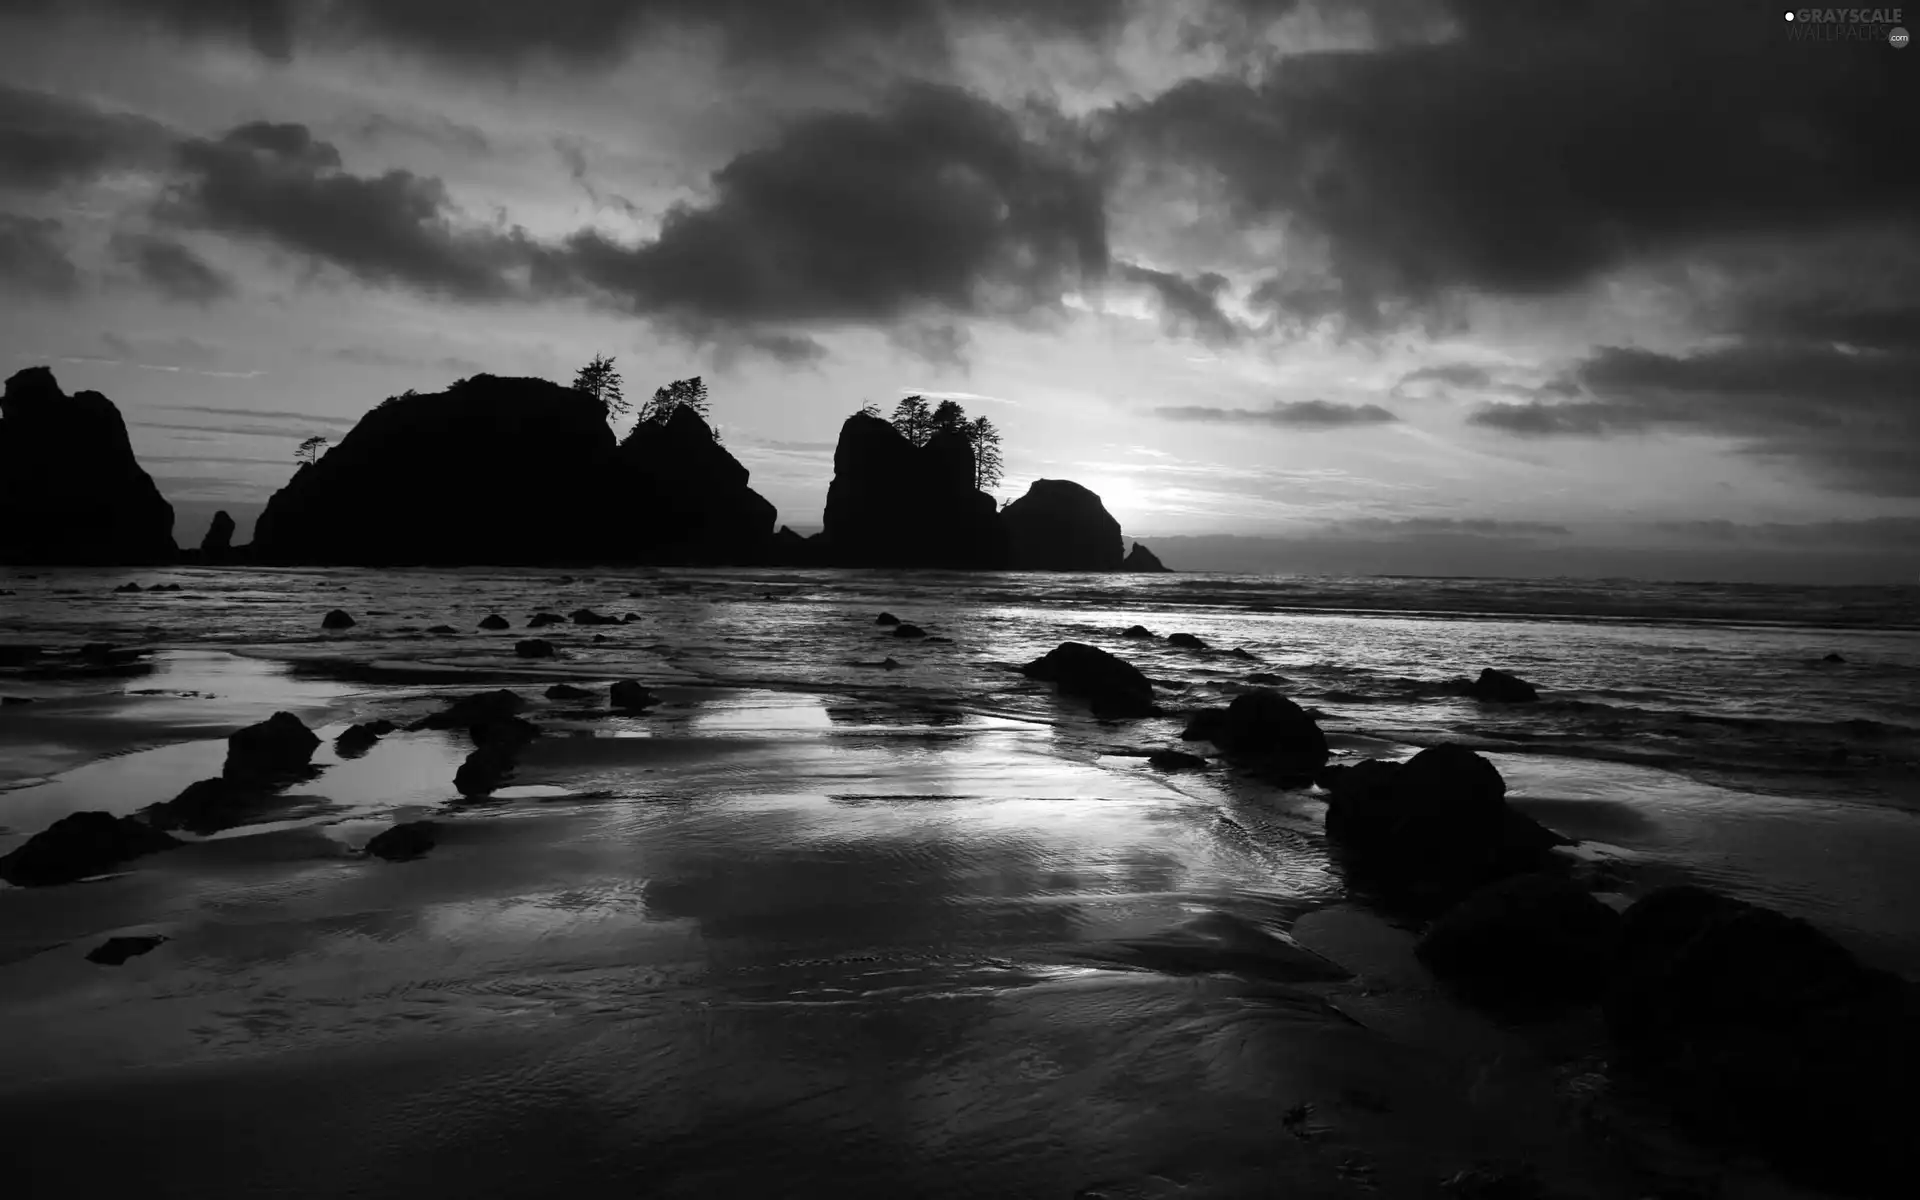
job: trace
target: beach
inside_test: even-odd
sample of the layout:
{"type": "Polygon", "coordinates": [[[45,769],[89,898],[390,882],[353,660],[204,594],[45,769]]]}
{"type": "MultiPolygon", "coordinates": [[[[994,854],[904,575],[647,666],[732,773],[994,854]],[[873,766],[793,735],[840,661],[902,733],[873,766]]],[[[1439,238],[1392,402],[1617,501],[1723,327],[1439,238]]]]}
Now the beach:
{"type": "Polygon", "coordinates": [[[1411,957],[1412,930],[1349,896],[1327,850],[1319,788],[1279,788],[1223,767],[1167,773],[1145,756],[1179,743],[1184,713],[1268,685],[1316,711],[1338,762],[1463,742],[1498,765],[1514,807],[1575,840],[1582,866],[1616,904],[1668,883],[1694,882],[1810,920],[1871,965],[1919,976],[1920,589],[1770,589],[1674,585],[738,570],[619,571],[81,570],[5,573],[6,641],[46,652],[1,676],[0,752],[0,854],[71,811],[134,812],[218,772],[233,730],[287,710],[322,737],[317,773],[252,821],[81,884],[0,890],[0,1117],[44,1195],[122,1185],[161,1195],[724,1195],[1108,1196],[1421,1195],[1475,1170],[1529,1168],[1553,1196],[1633,1195],[1800,1195],[1756,1164],[1689,1146],[1599,1080],[1596,1031],[1580,1019],[1514,1029],[1459,1005],[1411,957]],[[452,779],[471,747],[458,731],[404,729],[459,696],[506,687],[543,731],[490,799],[462,801],[452,779]],[[1068,639],[1111,649],[1154,680],[1165,717],[1103,723],[1016,669],[1068,639]],[[1486,706],[1446,687],[1491,665],[1538,682],[1539,704],[1486,706]],[[430,819],[439,843],[417,862],[384,862],[360,853],[378,831],[430,819]],[[531,615],[585,607],[633,622],[543,629],[558,658],[516,657],[531,615]],[[640,713],[542,691],[642,682],[660,702],[640,713]],[[84,957],[110,935],[167,939],[115,968],[84,957]],[[402,727],[356,756],[333,745],[350,724],[386,718],[402,727]],[[1119,637],[1133,624],[1200,636],[1205,651],[1119,637]],[[89,642],[145,651],[117,664],[67,653],[89,642]],[[895,638],[881,611],[924,627],[928,640],[895,638]],[[92,1158],[78,1129],[116,1152],[92,1158]],[[357,623],[323,632],[333,608],[357,623]]]}

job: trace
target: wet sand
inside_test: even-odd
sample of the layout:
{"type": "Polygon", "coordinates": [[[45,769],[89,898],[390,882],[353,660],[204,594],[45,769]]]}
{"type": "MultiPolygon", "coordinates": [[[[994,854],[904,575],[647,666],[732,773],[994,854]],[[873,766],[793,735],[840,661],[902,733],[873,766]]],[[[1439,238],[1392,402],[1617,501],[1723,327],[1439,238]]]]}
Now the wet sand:
{"type": "MultiPolygon", "coordinates": [[[[1424,1196],[1475,1163],[1527,1164],[1557,1196],[1638,1197],[1731,1173],[1724,1196],[1794,1195],[1752,1168],[1683,1147],[1594,1083],[1591,1027],[1502,1029],[1447,1000],[1410,956],[1411,935],[1344,903],[1321,844],[1319,801],[1204,775],[1161,775],[1124,743],[1103,754],[1072,726],[839,694],[696,685],[663,671],[660,707],[638,717],[537,700],[530,714],[546,728],[501,798],[457,804],[450,779],[469,745],[445,732],[396,733],[356,760],[322,747],[323,773],[266,820],[139,861],[120,875],[53,889],[0,889],[0,1125],[36,1196],[126,1189],[157,1196],[1032,1196],[1089,1197],[1424,1196]],[[357,851],[396,818],[436,821],[440,845],[415,863],[383,863],[357,851]],[[110,935],[169,939],[117,968],[86,962],[85,952],[110,935]]],[[[7,730],[29,765],[118,746],[122,752],[0,794],[0,853],[67,810],[132,811],[217,771],[229,729],[289,707],[330,739],[351,720],[416,717],[480,686],[323,679],[262,659],[202,651],[161,656],[147,695],[54,706],[7,730]]],[[[1623,814],[1574,798],[1561,807],[1625,853],[1658,859],[1665,809],[1623,814]]]]}

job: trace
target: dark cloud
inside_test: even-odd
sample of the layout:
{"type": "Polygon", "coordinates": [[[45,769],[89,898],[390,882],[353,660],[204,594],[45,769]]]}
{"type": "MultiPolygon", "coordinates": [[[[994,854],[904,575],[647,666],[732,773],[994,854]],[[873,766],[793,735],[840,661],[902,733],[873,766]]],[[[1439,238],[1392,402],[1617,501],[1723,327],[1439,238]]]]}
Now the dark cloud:
{"type": "Polygon", "coordinates": [[[1445,363],[1420,368],[1403,375],[1394,387],[1395,393],[1429,384],[1461,389],[1485,389],[1494,384],[1493,373],[1486,367],[1469,363],[1445,363]]]}
{"type": "Polygon", "coordinates": [[[771,145],[742,154],[713,174],[709,200],[672,209],[655,240],[629,247],[591,230],[574,235],[544,263],[544,286],[564,290],[585,287],[617,307],[699,323],[803,320],[884,321],[924,307],[965,312],[1019,312],[1054,303],[1083,276],[1103,273],[1108,262],[1103,197],[1098,181],[1062,154],[1026,138],[1011,115],[958,88],[918,85],[903,90],[878,112],[814,115],[794,123],[771,145]]]}
{"type": "Polygon", "coordinates": [[[92,178],[112,168],[163,162],[170,135],[157,123],[129,114],[105,112],[78,100],[22,89],[0,83],[0,187],[28,190],[43,190],[92,178]]]}
{"type": "MultiPolygon", "coordinates": [[[[941,55],[954,26],[981,21],[1018,25],[1034,31],[1095,38],[1112,31],[1125,19],[1127,6],[1108,0],[757,0],[543,0],[542,4],[464,0],[0,0],[0,13],[68,14],[88,10],[103,11],[192,35],[213,34],[243,41],[267,57],[286,60],[302,49],[373,43],[469,65],[511,66],[538,58],[585,66],[614,64],[642,37],[675,28],[712,32],[737,56],[761,60],[813,56],[831,48],[864,45],[896,54],[941,55]]],[[[1260,13],[1285,11],[1293,0],[1228,0],[1223,7],[1260,13]]]]}
{"type": "Polygon", "coordinates": [[[171,238],[142,234],[119,234],[113,240],[111,249],[123,261],[134,267],[143,282],[167,298],[204,305],[231,297],[236,291],[232,278],[211,265],[192,249],[171,238]]]}
{"type": "Polygon", "coordinates": [[[80,273],[68,255],[62,222],[52,218],[26,216],[0,212],[0,288],[24,293],[60,297],[71,296],[79,290],[80,273]]]}
{"type": "Polygon", "coordinates": [[[170,411],[242,418],[252,421],[285,421],[304,426],[313,425],[330,426],[341,429],[347,429],[358,423],[356,419],[283,411],[244,409],[215,406],[183,405],[155,406],[170,411]]]}
{"type": "Polygon", "coordinates": [[[469,300],[503,299],[515,290],[508,273],[526,260],[532,248],[521,232],[463,226],[441,181],[396,169],[377,176],[359,176],[344,170],[338,150],[302,125],[257,122],[239,126],[218,139],[192,139],[178,147],[181,176],[158,211],[161,218],[180,225],[261,240],[340,268],[366,283],[405,286],[427,293],[469,300]]]}
{"type": "Polygon", "coordinates": [[[1354,405],[1318,400],[1292,402],[1277,402],[1267,409],[1250,409],[1186,406],[1161,407],[1155,410],[1157,415],[1174,420],[1207,423],[1266,424],[1296,428],[1322,429],[1398,422],[1399,418],[1389,410],[1373,404],[1354,405]]]}
{"type": "Polygon", "coordinates": [[[1920,517],[1881,517],[1876,518],[1799,523],[1738,523],[1722,519],[1657,522],[1652,528],[1684,539],[1808,550],[1822,550],[1897,547],[1909,552],[1920,543],[1920,517]]]}
{"type": "Polygon", "coordinates": [[[1789,42],[1779,14],[1740,0],[1519,4],[1454,0],[1457,37],[1286,57],[1262,77],[1192,80],[1114,116],[1120,142],[1156,163],[1182,162],[1225,181],[1233,222],[1280,222],[1325,241],[1320,271],[1279,273],[1262,297],[1277,309],[1371,319],[1407,298],[1427,300],[1458,286],[1520,296],[1561,291],[1618,264],[1719,238],[1780,232],[1806,233],[1870,221],[1891,221],[1911,232],[1920,207],[1920,161],[1887,149],[1907,140],[1905,112],[1920,109],[1920,76],[1882,45],[1812,45],[1789,42]]]}
{"type": "Polygon", "coordinates": [[[1920,384],[1920,345],[1867,347],[1804,341],[1793,343],[1746,342],[1689,355],[1666,355],[1640,349],[1605,347],[1576,366],[1565,381],[1580,398],[1490,404],[1469,415],[1469,423],[1524,437],[1594,437],[1663,431],[1735,438],[1745,453],[1801,467],[1834,488],[1892,496],[1920,496],[1920,384]]]}
{"type": "Polygon", "coordinates": [[[1572,532],[1567,526],[1552,523],[1484,518],[1353,518],[1334,522],[1329,527],[1338,533],[1392,536],[1432,536],[1522,538],[1568,535],[1572,532]]]}
{"type": "Polygon", "coordinates": [[[971,367],[972,336],[963,326],[954,323],[922,322],[898,326],[888,331],[889,342],[895,349],[919,359],[929,365],[964,372],[971,367]]]}
{"type": "Polygon", "coordinates": [[[1123,281],[1147,287],[1155,296],[1164,323],[1170,331],[1211,343],[1226,344],[1238,341],[1249,331],[1221,309],[1220,301],[1230,283],[1224,275],[1211,272],[1190,276],[1154,269],[1131,263],[1118,263],[1115,269],[1115,275],[1123,281]]]}

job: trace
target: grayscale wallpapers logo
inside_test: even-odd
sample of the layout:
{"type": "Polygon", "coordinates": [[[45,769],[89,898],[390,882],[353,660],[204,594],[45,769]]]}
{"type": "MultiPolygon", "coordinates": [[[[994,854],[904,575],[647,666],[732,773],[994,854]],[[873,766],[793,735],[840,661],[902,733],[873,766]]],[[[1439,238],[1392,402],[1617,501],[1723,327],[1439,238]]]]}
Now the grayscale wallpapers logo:
{"type": "Polygon", "coordinates": [[[1910,40],[1904,25],[1904,9],[1896,8],[1808,8],[1784,11],[1790,41],[1823,41],[1884,42],[1897,49],[1905,48],[1910,40]]]}

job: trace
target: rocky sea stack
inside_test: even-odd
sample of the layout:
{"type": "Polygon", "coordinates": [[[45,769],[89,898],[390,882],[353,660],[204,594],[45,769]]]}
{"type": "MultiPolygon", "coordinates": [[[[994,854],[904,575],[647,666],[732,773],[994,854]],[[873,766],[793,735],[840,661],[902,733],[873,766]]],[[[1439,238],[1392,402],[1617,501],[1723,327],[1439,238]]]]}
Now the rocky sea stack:
{"type": "Polygon", "coordinates": [[[613,487],[626,541],[621,558],[652,563],[699,564],[759,563],[770,560],[776,508],[748,486],[749,471],[718,442],[708,424],[689,407],[675,407],[668,419],[638,424],[618,449],[613,487]]]}
{"type": "Polygon", "coordinates": [[[1000,515],[1007,534],[1010,568],[1017,570],[1068,571],[1119,571],[1124,563],[1120,525],[1107,511],[1097,493],[1069,480],[1039,479],[1032,484],[1026,494],[1006,507],[1000,515]]]}
{"type": "Polygon", "coordinates": [[[113,402],[98,392],[63,393],[50,369],[34,366],[9,377],[0,404],[0,508],[9,515],[0,526],[0,563],[45,565],[146,564],[171,562],[176,556],[172,508],[135,459],[124,420],[113,402]]]}
{"type": "Polygon", "coordinates": [[[545,380],[477,375],[438,393],[393,397],[368,413],[336,447],[299,471],[269,502],[256,527],[252,556],[261,562],[387,566],[596,562],[761,561],[768,554],[773,508],[746,486],[747,471],[712,439],[711,430],[693,413],[680,409],[666,422],[648,423],[618,446],[599,400],[545,380]]]}
{"type": "Polygon", "coordinates": [[[974,487],[974,453],[963,437],[949,433],[936,434],[923,446],[916,446],[884,419],[861,413],[844,422],[835,452],[835,472],[824,513],[823,554],[829,565],[853,567],[931,567],[961,569],[1000,569],[1007,564],[1006,535],[992,497],[974,487]]]}

